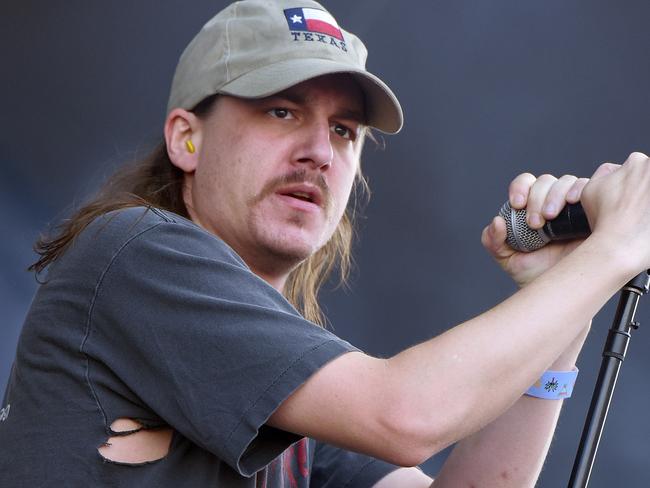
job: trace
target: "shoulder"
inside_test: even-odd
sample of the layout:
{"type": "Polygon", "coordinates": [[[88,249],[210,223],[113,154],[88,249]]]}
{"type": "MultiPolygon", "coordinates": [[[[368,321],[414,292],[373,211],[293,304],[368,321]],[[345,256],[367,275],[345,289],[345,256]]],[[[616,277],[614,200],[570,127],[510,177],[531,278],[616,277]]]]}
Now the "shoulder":
{"type": "Polygon", "coordinates": [[[193,222],[177,214],[157,208],[137,206],[125,208],[109,212],[98,217],[89,224],[80,235],[75,245],[81,251],[93,253],[100,252],[114,257],[128,248],[135,248],[135,252],[152,252],[168,250],[175,250],[209,258],[217,259],[241,266],[246,267],[242,259],[219,237],[206,231],[193,222]]]}
{"type": "Polygon", "coordinates": [[[110,211],[100,215],[90,222],[80,235],[81,239],[126,242],[161,226],[179,226],[188,232],[196,232],[202,230],[196,224],[176,214],[153,207],[133,206],[110,211]]]}
{"type": "MultiPolygon", "coordinates": [[[[93,281],[104,275],[108,270],[118,266],[153,274],[157,270],[173,268],[173,263],[190,262],[195,265],[203,260],[250,272],[248,267],[235,251],[217,236],[206,231],[191,221],[171,212],[151,207],[140,207],[125,208],[105,213],[92,220],[84,229],[77,234],[69,248],[48,270],[46,280],[68,277],[84,278],[93,281]]],[[[195,274],[204,267],[198,266],[195,274]]]]}

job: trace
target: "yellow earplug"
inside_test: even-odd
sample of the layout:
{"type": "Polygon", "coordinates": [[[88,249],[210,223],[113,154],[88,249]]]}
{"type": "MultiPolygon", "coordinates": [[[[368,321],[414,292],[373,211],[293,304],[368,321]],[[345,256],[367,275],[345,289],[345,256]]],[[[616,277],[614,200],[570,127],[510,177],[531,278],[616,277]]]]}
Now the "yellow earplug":
{"type": "Polygon", "coordinates": [[[186,142],[186,146],[189,153],[195,153],[196,149],[191,140],[188,139],[186,142]]]}

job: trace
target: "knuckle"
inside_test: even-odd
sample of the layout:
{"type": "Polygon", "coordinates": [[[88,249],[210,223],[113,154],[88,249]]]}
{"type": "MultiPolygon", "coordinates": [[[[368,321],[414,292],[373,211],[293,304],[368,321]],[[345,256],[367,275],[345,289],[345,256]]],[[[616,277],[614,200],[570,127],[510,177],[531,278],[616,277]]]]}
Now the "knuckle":
{"type": "Polygon", "coordinates": [[[534,176],[532,180],[530,180],[518,177],[511,181],[508,187],[508,192],[511,198],[513,195],[520,194],[527,195],[531,187],[534,183],[534,176]]]}
{"type": "Polygon", "coordinates": [[[517,187],[521,185],[524,185],[529,184],[535,181],[535,176],[530,173],[522,173],[518,175],[510,182],[510,187],[517,187]]]}
{"type": "Polygon", "coordinates": [[[624,166],[629,166],[636,167],[643,166],[647,165],[648,158],[645,154],[638,152],[632,152],[628,157],[624,163],[624,166]]]}
{"type": "Polygon", "coordinates": [[[557,181],[557,179],[555,176],[546,173],[539,176],[538,181],[546,183],[557,181]]]}
{"type": "Polygon", "coordinates": [[[645,154],[641,152],[633,152],[629,155],[628,160],[632,159],[637,160],[647,160],[648,158],[649,157],[645,154]]]}
{"type": "Polygon", "coordinates": [[[572,185],[570,191],[575,191],[580,192],[588,184],[590,180],[587,178],[577,178],[575,182],[572,185]]]}
{"type": "Polygon", "coordinates": [[[610,172],[619,167],[619,165],[615,163],[607,161],[600,164],[597,170],[598,171],[602,172],[607,171],[605,172],[610,172]]]}
{"type": "Polygon", "coordinates": [[[579,179],[576,176],[567,174],[560,177],[559,180],[560,181],[564,183],[573,183],[579,179]]]}

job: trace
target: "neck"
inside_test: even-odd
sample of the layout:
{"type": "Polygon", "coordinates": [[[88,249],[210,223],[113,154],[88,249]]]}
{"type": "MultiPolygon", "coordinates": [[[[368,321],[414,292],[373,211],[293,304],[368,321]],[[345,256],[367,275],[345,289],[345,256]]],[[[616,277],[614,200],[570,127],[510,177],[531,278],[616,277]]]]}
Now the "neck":
{"type": "Polygon", "coordinates": [[[274,256],[270,260],[268,254],[260,250],[259,254],[246,254],[241,246],[238,246],[236,242],[230,242],[214,229],[204,224],[193,209],[192,205],[188,204],[188,200],[185,196],[185,204],[191,220],[198,225],[207,231],[219,237],[227,244],[238,254],[251,270],[252,272],[265,281],[282,294],[287,280],[291,272],[296,266],[295,259],[289,259],[285,256],[274,256]]]}
{"type": "Polygon", "coordinates": [[[252,272],[265,281],[283,295],[286,283],[291,273],[300,263],[294,256],[290,256],[275,254],[268,250],[260,249],[254,250],[257,252],[249,253],[245,250],[234,247],[233,248],[250,268],[252,272]]]}
{"type": "Polygon", "coordinates": [[[281,275],[269,274],[258,270],[258,269],[251,267],[251,271],[259,277],[264,280],[268,283],[280,293],[284,293],[284,288],[289,274],[281,275]]]}

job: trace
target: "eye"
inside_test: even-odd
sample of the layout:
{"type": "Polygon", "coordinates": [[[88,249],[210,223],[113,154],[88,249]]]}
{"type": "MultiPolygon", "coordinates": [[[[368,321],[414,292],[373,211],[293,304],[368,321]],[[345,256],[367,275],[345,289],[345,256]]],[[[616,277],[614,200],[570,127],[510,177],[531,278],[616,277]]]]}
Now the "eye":
{"type": "Polygon", "coordinates": [[[332,130],[339,136],[346,139],[355,140],[356,132],[346,126],[341,124],[336,123],[331,126],[332,130]]]}
{"type": "Polygon", "coordinates": [[[268,113],[272,116],[276,118],[282,119],[286,119],[293,118],[293,115],[289,109],[280,107],[276,107],[268,111],[268,113]]]}

